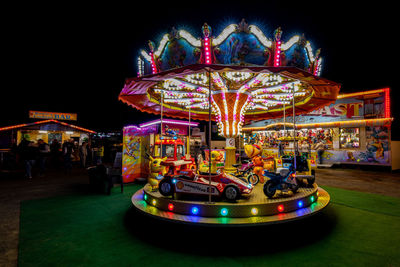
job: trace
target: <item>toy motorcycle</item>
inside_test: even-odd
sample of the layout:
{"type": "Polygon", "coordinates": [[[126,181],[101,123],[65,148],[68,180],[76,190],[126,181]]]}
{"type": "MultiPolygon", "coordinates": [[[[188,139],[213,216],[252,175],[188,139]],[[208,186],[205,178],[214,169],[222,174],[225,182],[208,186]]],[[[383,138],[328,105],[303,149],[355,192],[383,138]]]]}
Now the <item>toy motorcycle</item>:
{"type": "MultiPolygon", "coordinates": [[[[314,160],[310,160],[305,156],[296,156],[296,179],[299,186],[306,187],[312,187],[315,182],[315,169],[312,168],[312,164],[315,163],[314,160]],[[307,183],[303,182],[307,180],[307,183]]],[[[286,168],[293,168],[294,164],[294,158],[292,157],[288,157],[286,158],[282,158],[283,167],[286,168]]]]}
{"type": "MultiPolygon", "coordinates": [[[[249,183],[253,185],[253,186],[259,183],[260,180],[257,174],[256,175],[253,171],[254,164],[251,162],[253,161],[245,161],[240,170],[238,168],[237,171],[235,174],[236,177],[249,183]]],[[[239,164],[233,164],[232,166],[237,168],[241,165],[239,164]]]]}
{"type": "Polygon", "coordinates": [[[283,168],[279,170],[279,173],[274,173],[266,171],[264,171],[264,176],[265,176],[270,179],[266,181],[264,185],[263,190],[264,194],[269,198],[273,198],[276,192],[276,190],[281,190],[282,192],[286,192],[290,190],[294,193],[296,193],[299,187],[295,176],[295,172],[293,167],[288,168],[290,169],[283,168]]]}

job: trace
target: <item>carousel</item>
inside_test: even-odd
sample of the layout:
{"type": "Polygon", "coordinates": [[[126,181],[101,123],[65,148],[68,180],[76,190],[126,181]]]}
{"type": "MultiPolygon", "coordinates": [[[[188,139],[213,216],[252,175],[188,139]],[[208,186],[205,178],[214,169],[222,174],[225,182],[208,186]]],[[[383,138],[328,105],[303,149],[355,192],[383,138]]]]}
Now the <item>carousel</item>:
{"type": "MultiPolygon", "coordinates": [[[[207,23],[202,28],[202,37],[196,38],[186,31],[173,29],[163,37],[158,46],[150,41],[148,51],[142,50],[138,58],[138,77],[127,79],[119,97],[121,101],[141,111],[161,115],[161,122],[164,116],[179,119],[208,121],[208,144],[211,144],[211,121],[217,122],[219,135],[226,138],[224,168],[217,168],[219,153],[208,149],[208,161],[202,166],[196,166],[188,152],[180,158],[169,159],[160,149],[157,175],[153,175],[147,184],[132,196],[133,206],[148,215],[175,222],[214,225],[255,225],[276,223],[299,219],[315,214],[328,205],[330,199],[329,194],[315,183],[315,171],[310,164],[311,160],[305,160],[297,154],[295,116],[327,106],[335,101],[339,92],[340,85],[319,76],[322,64],[320,49],[314,51],[304,35],[296,35],[285,41],[281,38],[282,32],[279,27],[269,39],[261,29],[242,20],[239,24],[231,24],[215,37],[207,23]],[[255,144],[248,144],[243,148],[251,160],[243,170],[244,162],[236,162],[236,138],[241,135],[243,125],[248,122],[289,116],[293,117],[293,152],[290,156],[280,155],[267,164],[262,160],[259,147],[255,144]]],[[[160,140],[170,139],[161,132],[160,140]]]]}

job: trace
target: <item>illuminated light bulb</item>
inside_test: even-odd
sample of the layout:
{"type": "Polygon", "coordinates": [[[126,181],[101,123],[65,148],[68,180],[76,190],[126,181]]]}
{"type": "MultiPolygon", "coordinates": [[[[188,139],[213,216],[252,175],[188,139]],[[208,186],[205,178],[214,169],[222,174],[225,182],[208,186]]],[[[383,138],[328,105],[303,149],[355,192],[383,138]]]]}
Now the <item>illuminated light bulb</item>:
{"type": "Polygon", "coordinates": [[[283,51],[287,50],[291,47],[296,43],[299,41],[300,37],[297,35],[293,37],[289,40],[289,41],[283,44],[282,45],[281,47],[283,51]]]}
{"type": "Polygon", "coordinates": [[[191,212],[193,215],[197,215],[199,213],[199,209],[196,207],[192,207],[191,212]]]}
{"type": "Polygon", "coordinates": [[[216,46],[220,45],[228,36],[236,30],[236,24],[232,24],[230,25],[224,29],[218,37],[212,40],[213,45],[216,46]]]}
{"type": "Polygon", "coordinates": [[[152,201],[152,205],[155,206],[157,202],[154,198],[152,201]]]}
{"type": "Polygon", "coordinates": [[[250,33],[254,34],[257,38],[263,45],[267,47],[271,47],[272,46],[272,42],[268,39],[258,27],[254,25],[250,25],[249,27],[250,33]]]}
{"type": "Polygon", "coordinates": [[[147,200],[147,194],[144,194],[144,200],[147,200]]]}
{"type": "Polygon", "coordinates": [[[303,201],[298,201],[297,204],[298,207],[301,208],[303,207],[303,201]]]}
{"type": "Polygon", "coordinates": [[[282,205],[278,205],[277,209],[278,209],[279,212],[283,212],[284,210],[284,206],[282,205]]]}
{"type": "Polygon", "coordinates": [[[201,47],[201,42],[200,40],[195,38],[188,32],[184,30],[180,30],[179,33],[180,36],[185,39],[193,46],[197,47],[201,47]]]}
{"type": "Polygon", "coordinates": [[[257,215],[258,213],[258,209],[257,208],[253,208],[252,207],[251,212],[253,215],[257,215]]]}
{"type": "Polygon", "coordinates": [[[228,213],[228,209],[224,208],[222,208],[220,212],[220,213],[222,216],[226,216],[228,213]]]}
{"type": "Polygon", "coordinates": [[[168,205],[168,210],[172,211],[174,209],[174,205],[171,203],[169,204],[168,205]]]}
{"type": "Polygon", "coordinates": [[[310,199],[311,202],[314,202],[315,198],[314,196],[311,196],[310,199]]]}
{"type": "Polygon", "coordinates": [[[153,53],[158,57],[159,57],[164,49],[164,48],[169,40],[168,35],[169,34],[165,34],[160,42],[158,49],[153,53]]]}

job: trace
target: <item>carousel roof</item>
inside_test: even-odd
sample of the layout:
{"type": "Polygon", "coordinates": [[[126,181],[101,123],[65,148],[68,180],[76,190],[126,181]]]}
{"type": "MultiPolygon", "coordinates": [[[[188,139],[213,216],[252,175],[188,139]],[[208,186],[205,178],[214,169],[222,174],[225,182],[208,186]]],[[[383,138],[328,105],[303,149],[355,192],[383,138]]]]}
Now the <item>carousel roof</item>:
{"type": "MultiPolygon", "coordinates": [[[[208,120],[209,87],[211,90],[211,102],[215,101],[214,97],[224,91],[223,100],[232,105],[237,101],[240,93],[248,95],[243,115],[245,122],[256,120],[264,120],[282,116],[284,108],[287,115],[291,115],[294,96],[296,115],[303,114],[330,104],[336,100],[340,89],[340,84],[312,74],[296,67],[247,66],[206,64],[194,64],[149,75],[126,79],[125,84],[119,96],[120,100],[141,111],[156,114],[160,114],[161,95],[163,95],[163,114],[175,118],[186,119],[190,108],[193,119],[208,120]]],[[[212,120],[217,120],[218,114],[213,106],[212,120]]]]}

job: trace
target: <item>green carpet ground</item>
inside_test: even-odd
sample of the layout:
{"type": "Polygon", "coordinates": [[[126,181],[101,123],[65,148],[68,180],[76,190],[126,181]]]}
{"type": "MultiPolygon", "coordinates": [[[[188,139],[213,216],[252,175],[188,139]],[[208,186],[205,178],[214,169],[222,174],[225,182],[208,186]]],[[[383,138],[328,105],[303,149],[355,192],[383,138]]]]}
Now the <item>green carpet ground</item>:
{"type": "Polygon", "coordinates": [[[121,195],[116,187],[111,196],[84,194],[28,201],[21,203],[19,258],[20,266],[207,266],[364,266],[400,266],[400,199],[328,187],[323,187],[331,194],[331,203],[323,212],[307,219],[280,225],[245,228],[221,228],[181,225],[157,221],[137,213],[132,207],[130,198],[142,185],[125,186],[125,193],[121,195]]]}

